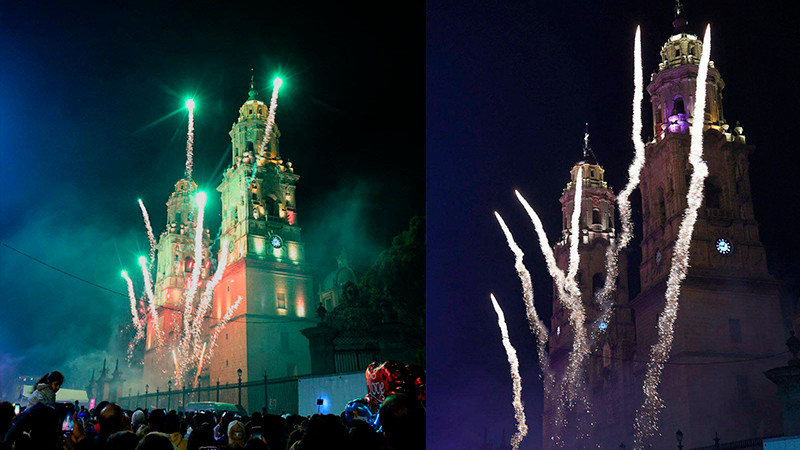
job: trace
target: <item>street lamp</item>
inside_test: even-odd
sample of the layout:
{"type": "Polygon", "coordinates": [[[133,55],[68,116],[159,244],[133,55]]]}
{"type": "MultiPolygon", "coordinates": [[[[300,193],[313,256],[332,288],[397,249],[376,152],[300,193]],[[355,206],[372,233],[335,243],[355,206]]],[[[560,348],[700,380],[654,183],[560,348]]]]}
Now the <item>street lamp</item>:
{"type": "Polygon", "coordinates": [[[676,437],[678,444],[678,449],[681,450],[683,449],[682,443],[683,435],[682,431],[679,428],[676,433],[676,437]]]}
{"type": "Polygon", "coordinates": [[[241,396],[242,380],[242,371],[240,367],[237,371],[238,377],[238,405],[241,406],[242,404],[241,396]]]}
{"type": "Polygon", "coordinates": [[[148,398],[149,384],[146,384],[145,389],[145,411],[148,407],[148,398]]]}
{"type": "Polygon", "coordinates": [[[171,391],[172,379],[168,380],[168,404],[167,409],[168,411],[171,410],[171,391]]]}

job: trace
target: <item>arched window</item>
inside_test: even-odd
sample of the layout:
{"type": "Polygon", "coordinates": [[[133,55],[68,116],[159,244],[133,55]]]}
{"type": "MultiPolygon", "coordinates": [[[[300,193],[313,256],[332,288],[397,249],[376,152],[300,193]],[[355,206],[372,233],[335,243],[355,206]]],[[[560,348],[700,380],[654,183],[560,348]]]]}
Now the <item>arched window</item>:
{"type": "Polygon", "coordinates": [[[601,217],[599,209],[595,208],[592,211],[592,224],[601,224],[601,217]]]}
{"type": "Polygon", "coordinates": [[[601,290],[604,284],[605,280],[603,273],[599,272],[598,272],[593,275],[592,280],[592,292],[594,296],[599,290],[601,290]]]}
{"type": "Polygon", "coordinates": [[[252,142],[247,142],[246,149],[247,152],[251,152],[251,154],[254,153],[254,143],[252,142]]]}
{"type": "Polygon", "coordinates": [[[717,178],[713,176],[709,176],[705,181],[705,193],[706,207],[709,208],[716,209],[721,208],[722,198],[722,190],[719,182],[717,178]]]}
{"type": "Polygon", "coordinates": [[[685,114],[685,110],[684,103],[682,97],[677,97],[673,102],[673,106],[672,110],[671,115],[684,114],[685,114]]]}

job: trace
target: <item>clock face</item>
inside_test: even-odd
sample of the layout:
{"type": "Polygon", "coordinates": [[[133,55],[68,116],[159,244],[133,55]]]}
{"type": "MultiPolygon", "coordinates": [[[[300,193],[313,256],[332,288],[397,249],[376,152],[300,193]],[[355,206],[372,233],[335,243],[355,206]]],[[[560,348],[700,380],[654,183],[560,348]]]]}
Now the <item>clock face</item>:
{"type": "Polygon", "coordinates": [[[719,238],[716,242],[716,249],[719,253],[723,255],[727,255],[731,253],[733,249],[732,243],[724,238],[719,238]]]}
{"type": "Polygon", "coordinates": [[[271,238],[271,245],[275,248],[281,248],[282,244],[282,241],[280,237],[276,235],[271,238]]]}

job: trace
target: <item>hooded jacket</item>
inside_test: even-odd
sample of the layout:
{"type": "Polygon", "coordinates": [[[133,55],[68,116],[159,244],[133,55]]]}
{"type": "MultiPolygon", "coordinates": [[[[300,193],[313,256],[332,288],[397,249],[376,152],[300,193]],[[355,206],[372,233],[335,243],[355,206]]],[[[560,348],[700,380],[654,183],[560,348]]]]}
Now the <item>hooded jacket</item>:
{"type": "Polygon", "coordinates": [[[28,399],[28,407],[32,406],[37,403],[49,404],[55,402],[55,393],[50,385],[46,383],[40,383],[36,385],[34,390],[28,399]]]}

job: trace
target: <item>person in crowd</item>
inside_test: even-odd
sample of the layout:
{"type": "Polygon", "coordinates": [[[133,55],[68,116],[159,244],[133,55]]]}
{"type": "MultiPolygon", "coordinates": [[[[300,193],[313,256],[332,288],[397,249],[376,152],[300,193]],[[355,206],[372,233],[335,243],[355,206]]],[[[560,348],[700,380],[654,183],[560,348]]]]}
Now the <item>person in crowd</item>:
{"type": "Polygon", "coordinates": [[[230,448],[241,448],[244,446],[246,438],[245,437],[245,425],[241,421],[237,420],[232,420],[228,426],[228,430],[227,434],[228,438],[228,444],[230,448]]]}
{"type": "Polygon", "coordinates": [[[98,449],[103,449],[109,436],[117,432],[127,430],[127,425],[125,418],[124,413],[121,407],[113,403],[108,403],[100,412],[98,419],[99,431],[96,441],[98,449]]]}
{"type": "Polygon", "coordinates": [[[140,409],[136,409],[133,413],[131,419],[131,432],[132,430],[135,434],[141,426],[145,425],[146,419],[145,412],[140,409]]]}
{"type": "Polygon", "coordinates": [[[29,407],[37,403],[42,403],[47,404],[55,402],[56,394],[60,388],[64,381],[64,376],[58,371],[54,371],[46,374],[39,379],[36,384],[32,393],[28,399],[28,407],[29,407]]]}
{"type": "Polygon", "coordinates": [[[165,424],[165,433],[169,435],[172,443],[176,448],[178,450],[187,450],[188,440],[183,438],[181,431],[181,421],[176,411],[171,411],[166,415],[165,424]]]}
{"type": "Polygon", "coordinates": [[[136,434],[129,430],[120,431],[110,435],[106,442],[104,450],[135,450],[140,440],[136,434]]]}
{"type": "Polygon", "coordinates": [[[380,409],[380,424],[390,450],[413,450],[425,447],[425,411],[419,400],[406,394],[392,394],[385,399],[380,409]]]}
{"type": "Polygon", "coordinates": [[[305,428],[302,439],[297,445],[297,450],[320,450],[334,448],[347,448],[347,432],[340,418],[332,414],[322,415],[315,414],[309,420],[305,428]]]}
{"type": "Polygon", "coordinates": [[[162,432],[151,432],[144,436],[137,446],[135,450],[175,450],[175,448],[171,441],[170,436],[162,432]]]}
{"type": "Polygon", "coordinates": [[[140,438],[146,435],[151,432],[165,432],[165,426],[166,416],[163,410],[157,409],[152,411],[151,411],[147,418],[147,425],[141,427],[137,432],[140,438]]]}
{"type": "Polygon", "coordinates": [[[60,430],[61,422],[60,416],[56,409],[42,402],[37,402],[20,414],[16,421],[8,432],[5,442],[8,447],[17,450],[55,450],[61,442],[61,434],[60,430]]]}
{"type": "MultiPolygon", "coordinates": [[[[15,417],[14,406],[9,402],[5,401],[0,403],[0,442],[2,442],[6,434],[11,427],[12,421],[15,417]]],[[[0,449],[2,449],[1,445],[0,449]]]]}

